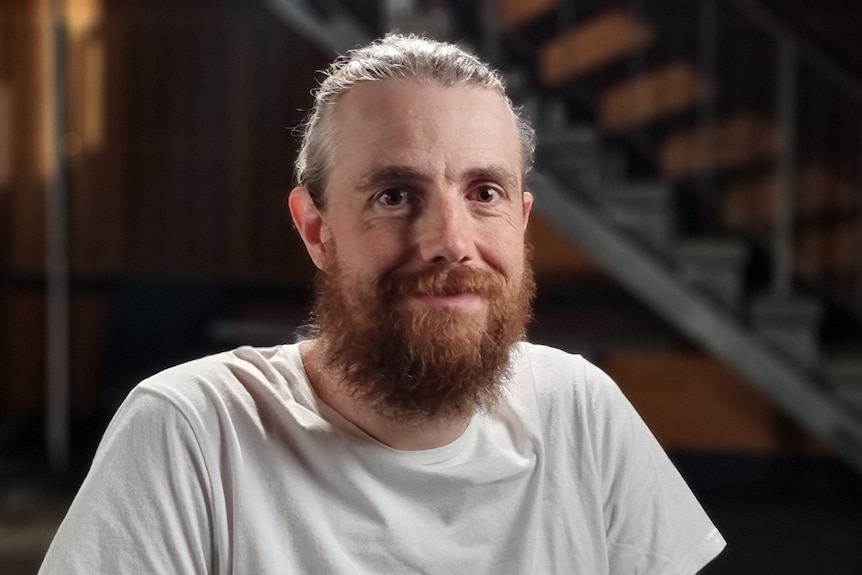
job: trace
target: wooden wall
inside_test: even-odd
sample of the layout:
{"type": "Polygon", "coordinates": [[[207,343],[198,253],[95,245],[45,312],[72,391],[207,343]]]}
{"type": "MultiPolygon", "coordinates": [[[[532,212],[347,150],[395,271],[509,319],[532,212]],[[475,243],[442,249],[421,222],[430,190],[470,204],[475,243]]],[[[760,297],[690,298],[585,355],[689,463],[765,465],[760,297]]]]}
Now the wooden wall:
{"type": "Polygon", "coordinates": [[[107,335],[118,290],[142,279],[225,281],[246,285],[289,286],[306,283],[311,267],[286,215],[285,200],[291,185],[296,142],[293,132],[309,105],[315,72],[331,59],[296,35],[259,3],[235,2],[210,3],[131,0],[83,0],[70,3],[65,42],[67,117],[59,143],[53,139],[50,124],[52,53],[48,0],[19,0],[0,4],[0,143],[9,142],[0,154],[0,414],[39,413],[44,396],[46,199],[49,182],[57,173],[50,146],[62,149],[68,195],[73,391],[73,406],[88,411],[99,405],[99,366],[104,364],[107,335]]]}
{"type": "MultiPolygon", "coordinates": [[[[0,419],[41,414],[45,397],[45,201],[49,179],[57,174],[50,146],[61,146],[68,187],[72,405],[74,414],[87,416],[105,408],[105,387],[117,348],[118,305],[126,289],[151,280],[221,282],[267,292],[267,298],[248,298],[239,306],[260,320],[307,305],[278,292],[307,285],[312,269],[284,211],[296,146],[293,131],[309,106],[315,71],[325,66],[331,57],[313,48],[253,1],[79,0],[70,4],[83,12],[71,14],[66,46],[68,119],[60,143],[50,137],[51,49],[46,0],[0,2],[0,419]]],[[[701,357],[649,358],[624,354],[607,358],[607,367],[669,445],[684,448],[770,450],[781,444],[774,423],[777,416],[764,401],[749,404],[735,377],[701,357]]],[[[595,265],[538,216],[530,226],[538,278],[554,288],[602,274],[595,265]]]]}

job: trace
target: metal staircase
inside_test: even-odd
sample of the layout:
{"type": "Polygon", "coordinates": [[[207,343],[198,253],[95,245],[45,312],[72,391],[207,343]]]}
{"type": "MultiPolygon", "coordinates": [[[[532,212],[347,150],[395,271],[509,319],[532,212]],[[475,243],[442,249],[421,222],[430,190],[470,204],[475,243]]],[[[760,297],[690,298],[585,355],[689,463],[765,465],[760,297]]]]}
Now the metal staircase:
{"type": "MultiPolygon", "coordinates": [[[[584,18],[573,18],[573,4],[555,0],[513,1],[499,0],[470,11],[453,2],[448,23],[436,12],[424,20],[416,2],[389,2],[388,23],[404,31],[465,31],[508,72],[511,96],[531,116],[538,131],[537,163],[530,184],[536,195],[536,209],[630,291],[688,337],[731,366],[801,424],[826,441],[852,465],[862,472],[862,348],[849,339],[840,358],[832,359],[820,336],[825,313],[835,313],[818,290],[802,291],[794,266],[793,224],[800,218],[793,211],[792,191],[798,150],[794,149],[794,72],[804,46],[752,1],[736,1],[740,13],[777,43],[779,76],[774,80],[787,90],[780,100],[778,123],[731,93],[730,104],[722,104],[714,34],[709,19],[716,18],[714,0],[702,0],[695,21],[697,55],[662,47],[662,27],[651,22],[642,0],[624,3],[596,0],[578,2],[584,18]],[[762,228],[739,229],[718,217],[703,225],[703,212],[715,209],[714,201],[729,172],[744,180],[748,171],[777,180],[785,187],[765,239],[762,228]],[[755,249],[765,250],[771,254],[771,286],[750,279],[755,249]],[[679,217],[683,193],[697,204],[694,224],[679,217]]],[[[273,10],[337,53],[373,38],[382,30],[363,29],[347,3],[325,2],[325,11],[309,0],[268,0],[273,10]]],[[[862,228],[862,203],[856,214],[856,225],[862,228]]]]}

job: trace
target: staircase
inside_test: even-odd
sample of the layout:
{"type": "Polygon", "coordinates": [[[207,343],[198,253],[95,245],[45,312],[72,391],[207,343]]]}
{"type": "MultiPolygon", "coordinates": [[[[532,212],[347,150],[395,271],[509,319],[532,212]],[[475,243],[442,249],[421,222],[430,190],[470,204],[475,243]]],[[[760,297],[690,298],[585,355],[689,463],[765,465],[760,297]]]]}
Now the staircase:
{"type": "MultiPolygon", "coordinates": [[[[531,117],[538,132],[537,164],[530,183],[540,213],[611,275],[668,322],[739,373],[862,472],[862,204],[862,145],[848,136],[842,148],[818,131],[818,120],[826,115],[837,125],[853,124],[862,138],[862,85],[792,34],[755,1],[663,0],[616,2],[608,0],[501,0],[483,3],[382,3],[388,28],[426,32],[448,39],[466,37],[507,73],[512,96],[531,117]],[[830,85],[828,98],[802,89],[819,73],[818,94],[830,85]]],[[[268,0],[274,10],[338,52],[382,32],[361,26],[346,2],[312,3],[308,0],[268,0]]]]}

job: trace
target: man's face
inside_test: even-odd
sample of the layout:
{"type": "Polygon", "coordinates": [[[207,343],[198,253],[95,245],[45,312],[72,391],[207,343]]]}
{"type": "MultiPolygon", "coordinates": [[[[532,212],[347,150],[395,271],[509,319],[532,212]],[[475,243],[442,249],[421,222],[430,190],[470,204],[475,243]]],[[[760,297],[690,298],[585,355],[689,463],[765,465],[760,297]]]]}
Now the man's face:
{"type": "Polygon", "coordinates": [[[315,311],[327,363],[352,383],[352,391],[391,415],[401,417],[460,415],[493,402],[498,380],[507,367],[509,345],[520,337],[529,311],[532,283],[525,256],[524,232],[533,197],[523,191],[521,150],[514,118],[503,98],[491,90],[466,86],[449,87],[404,80],[359,83],[339,99],[334,118],[336,144],[326,191],[326,205],[310,238],[297,223],[320,273],[315,311]]]}

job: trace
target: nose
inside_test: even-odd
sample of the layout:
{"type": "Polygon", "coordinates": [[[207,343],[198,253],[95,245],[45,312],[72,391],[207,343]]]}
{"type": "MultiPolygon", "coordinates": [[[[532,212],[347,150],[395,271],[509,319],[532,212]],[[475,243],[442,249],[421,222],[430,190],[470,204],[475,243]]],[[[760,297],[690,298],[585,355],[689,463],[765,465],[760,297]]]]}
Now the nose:
{"type": "Polygon", "coordinates": [[[419,252],[422,261],[429,263],[464,263],[473,259],[475,246],[473,235],[473,222],[466,201],[463,197],[438,195],[427,201],[423,210],[416,223],[417,228],[416,233],[419,252]]]}

